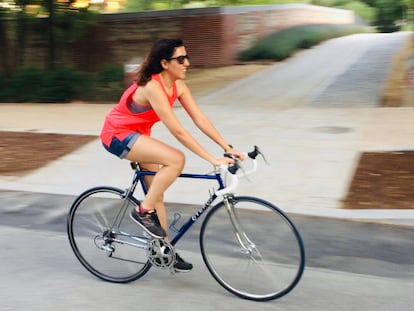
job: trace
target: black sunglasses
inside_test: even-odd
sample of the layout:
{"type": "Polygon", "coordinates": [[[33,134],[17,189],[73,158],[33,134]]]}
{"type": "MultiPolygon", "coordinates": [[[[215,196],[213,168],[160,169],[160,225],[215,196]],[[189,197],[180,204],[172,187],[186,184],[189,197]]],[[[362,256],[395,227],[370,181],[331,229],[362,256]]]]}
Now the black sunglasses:
{"type": "Polygon", "coordinates": [[[177,60],[178,63],[182,65],[183,63],[184,65],[185,59],[189,60],[190,59],[188,55],[179,55],[181,56],[173,57],[168,59],[169,61],[171,60],[175,60],[173,59],[177,60]]]}

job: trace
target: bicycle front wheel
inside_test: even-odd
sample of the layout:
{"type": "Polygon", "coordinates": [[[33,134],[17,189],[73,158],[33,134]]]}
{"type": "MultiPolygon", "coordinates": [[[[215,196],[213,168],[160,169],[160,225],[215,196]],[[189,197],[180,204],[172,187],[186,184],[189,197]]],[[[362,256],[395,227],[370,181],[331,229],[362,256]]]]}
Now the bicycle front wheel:
{"type": "Polygon", "coordinates": [[[219,284],[232,293],[242,298],[258,301],[266,301],[282,297],[291,291],[298,283],[303,273],[305,264],[305,255],[303,243],[299,233],[290,219],[279,209],[269,202],[253,197],[232,197],[228,206],[223,202],[213,207],[203,222],[200,235],[200,246],[203,259],[209,271],[219,284]]]}
{"type": "Polygon", "coordinates": [[[119,283],[124,283],[134,281],[146,273],[151,266],[147,259],[148,240],[138,226],[129,219],[128,214],[138,203],[134,198],[125,198],[125,191],[117,188],[107,187],[97,187],[88,190],[81,194],[74,202],[70,210],[67,221],[67,229],[70,244],[77,258],[86,269],[94,275],[104,280],[119,283]]]}

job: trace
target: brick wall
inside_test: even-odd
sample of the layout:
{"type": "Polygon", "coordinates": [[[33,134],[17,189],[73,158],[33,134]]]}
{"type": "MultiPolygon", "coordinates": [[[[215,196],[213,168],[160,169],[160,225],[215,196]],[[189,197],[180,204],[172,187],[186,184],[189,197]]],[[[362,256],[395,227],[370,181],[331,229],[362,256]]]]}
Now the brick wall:
{"type": "MultiPolygon", "coordinates": [[[[124,64],[135,62],[140,58],[144,57],[154,39],[164,37],[180,37],[184,39],[193,66],[202,67],[211,67],[234,64],[237,60],[237,54],[240,50],[249,46],[256,40],[273,31],[301,24],[329,23],[338,24],[351,24],[355,22],[355,15],[350,11],[307,5],[286,5],[233,7],[223,7],[130,13],[100,15],[98,23],[89,35],[66,47],[61,47],[58,52],[62,63],[86,70],[95,71],[108,64],[124,64]]],[[[46,53],[46,41],[42,41],[41,36],[31,34],[34,39],[30,42],[24,66],[44,67],[43,58],[46,53]]]]}
{"type": "Polygon", "coordinates": [[[136,57],[143,57],[154,39],[162,37],[179,37],[183,38],[191,58],[192,65],[199,67],[212,67],[233,64],[237,61],[237,53],[250,45],[259,38],[264,36],[276,30],[303,24],[319,24],[323,23],[342,24],[351,24],[355,22],[355,15],[350,11],[307,5],[274,5],[269,6],[223,7],[144,13],[114,14],[103,16],[97,31],[106,33],[106,40],[112,52],[112,62],[125,64],[136,57]]]}

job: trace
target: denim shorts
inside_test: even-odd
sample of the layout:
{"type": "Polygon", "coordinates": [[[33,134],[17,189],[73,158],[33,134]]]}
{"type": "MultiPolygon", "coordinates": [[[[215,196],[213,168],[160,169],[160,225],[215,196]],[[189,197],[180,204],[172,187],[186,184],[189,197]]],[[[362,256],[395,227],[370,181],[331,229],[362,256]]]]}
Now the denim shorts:
{"type": "Polygon", "coordinates": [[[113,137],[109,147],[104,144],[102,145],[104,146],[106,150],[122,159],[124,159],[140,135],[139,133],[132,133],[122,140],[120,140],[116,137],[113,137]]]}

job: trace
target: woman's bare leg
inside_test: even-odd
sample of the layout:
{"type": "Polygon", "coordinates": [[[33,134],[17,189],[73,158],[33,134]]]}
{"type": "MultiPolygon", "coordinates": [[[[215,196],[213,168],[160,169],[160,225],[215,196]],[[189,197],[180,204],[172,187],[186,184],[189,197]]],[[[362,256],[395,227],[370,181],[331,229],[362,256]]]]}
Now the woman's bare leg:
{"type": "MultiPolygon", "coordinates": [[[[153,176],[146,176],[145,180],[148,187],[148,191],[145,199],[141,204],[143,208],[148,210],[155,209],[162,228],[167,234],[167,219],[163,196],[164,192],[181,173],[185,163],[184,154],[180,151],[159,141],[146,136],[140,136],[128,154],[126,158],[139,163],[141,168],[158,172],[153,176]]],[[[180,256],[176,252],[176,260],[174,264],[175,271],[187,272],[193,269],[193,265],[187,262],[180,256]]]]}
{"type": "MultiPolygon", "coordinates": [[[[156,202],[155,209],[162,228],[168,233],[167,226],[168,228],[167,222],[167,218],[165,206],[164,202],[164,198],[163,196],[159,198],[160,199],[156,202]]],[[[140,164],[140,169],[145,171],[149,171],[158,172],[160,168],[160,165],[156,164],[140,164]]],[[[145,176],[145,182],[148,188],[150,188],[154,179],[153,176],[145,176]]],[[[168,237],[164,238],[168,240],[168,237]]]]}
{"type": "Polygon", "coordinates": [[[144,166],[148,164],[159,164],[159,169],[155,176],[153,177],[147,194],[141,205],[143,209],[151,211],[154,210],[160,209],[159,217],[163,228],[166,226],[165,208],[163,203],[159,203],[163,200],[164,193],[168,188],[176,179],[182,171],[185,163],[185,158],[182,152],[162,142],[148,136],[141,135],[128,153],[126,157],[128,160],[137,162],[144,166]]]}

